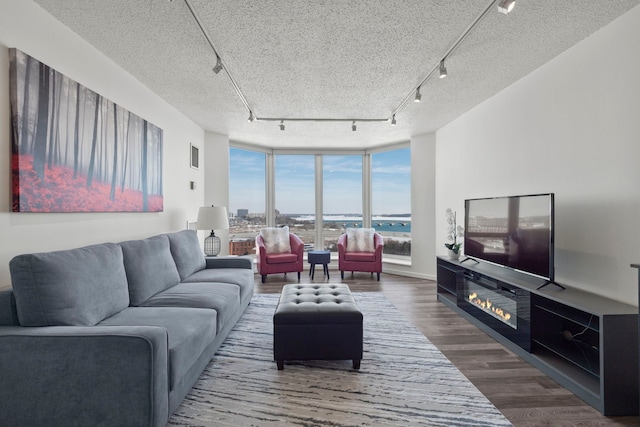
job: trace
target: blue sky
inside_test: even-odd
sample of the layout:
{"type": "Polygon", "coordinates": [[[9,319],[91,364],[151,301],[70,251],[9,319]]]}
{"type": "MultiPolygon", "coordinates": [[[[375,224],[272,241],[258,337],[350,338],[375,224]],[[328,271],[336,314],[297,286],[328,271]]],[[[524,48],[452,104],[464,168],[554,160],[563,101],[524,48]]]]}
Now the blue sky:
{"type": "MultiPolygon", "coordinates": [[[[374,215],[389,214],[410,213],[410,151],[409,148],[374,154],[372,158],[372,183],[373,189],[372,202],[374,215]]],[[[362,213],[362,155],[324,155],[323,160],[323,171],[324,213],[329,214],[337,214],[362,213]]],[[[314,174],[315,162],[313,155],[275,155],[276,209],[283,213],[314,214],[315,192],[314,174]]],[[[230,148],[230,211],[235,213],[239,208],[249,209],[249,212],[265,212],[265,153],[230,148]]]]}

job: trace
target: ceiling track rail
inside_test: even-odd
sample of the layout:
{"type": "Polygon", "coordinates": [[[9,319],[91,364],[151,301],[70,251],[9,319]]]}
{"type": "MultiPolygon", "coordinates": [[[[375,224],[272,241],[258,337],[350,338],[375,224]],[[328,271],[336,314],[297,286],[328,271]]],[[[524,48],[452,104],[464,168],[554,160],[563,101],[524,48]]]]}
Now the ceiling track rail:
{"type": "Polygon", "coordinates": [[[253,111],[248,102],[246,98],[242,92],[239,86],[228,69],[222,58],[219,54],[206,30],[203,25],[202,22],[194,8],[189,0],[183,0],[189,10],[194,19],[203,35],[214,53],[217,59],[219,59],[223,66],[223,69],[231,82],[233,87],[240,99],[243,104],[250,114],[253,114],[253,111]]]}
{"type": "Polygon", "coordinates": [[[482,11],[456,40],[424,78],[419,83],[414,90],[409,93],[387,118],[371,118],[367,119],[359,118],[314,118],[292,117],[289,118],[261,117],[256,116],[252,108],[215,47],[211,38],[204,27],[201,20],[193,6],[189,0],[183,0],[210,47],[215,55],[217,61],[219,60],[234,89],[245,107],[248,111],[250,117],[257,121],[275,121],[280,122],[284,121],[295,122],[388,122],[395,119],[395,115],[402,111],[407,104],[412,98],[417,90],[430,80],[435,73],[439,70],[440,64],[453,54],[462,43],[489,12],[501,0],[491,0],[482,11]]]}

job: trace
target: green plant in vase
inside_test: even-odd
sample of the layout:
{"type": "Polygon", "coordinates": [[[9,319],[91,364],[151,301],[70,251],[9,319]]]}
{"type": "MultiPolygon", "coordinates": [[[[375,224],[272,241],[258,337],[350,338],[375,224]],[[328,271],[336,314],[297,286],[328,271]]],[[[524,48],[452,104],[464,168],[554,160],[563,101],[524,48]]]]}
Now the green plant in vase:
{"type": "Polygon", "coordinates": [[[458,241],[464,234],[464,227],[457,225],[456,212],[449,208],[446,211],[446,218],[448,226],[447,231],[448,233],[447,238],[449,242],[444,244],[448,251],[449,257],[453,259],[458,259],[460,255],[460,250],[463,243],[458,241]]]}

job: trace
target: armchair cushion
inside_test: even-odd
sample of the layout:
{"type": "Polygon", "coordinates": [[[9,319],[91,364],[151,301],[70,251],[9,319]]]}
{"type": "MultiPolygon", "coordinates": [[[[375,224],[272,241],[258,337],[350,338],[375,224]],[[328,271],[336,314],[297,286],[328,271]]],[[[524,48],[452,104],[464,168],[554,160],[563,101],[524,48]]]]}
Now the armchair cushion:
{"type": "Polygon", "coordinates": [[[375,229],[371,228],[347,228],[347,245],[346,252],[375,252],[374,237],[375,229]]]}
{"type": "Polygon", "coordinates": [[[375,252],[346,252],[344,255],[344,261],[363,262],[372,262],[376,261],[376,256],[375,252]]]}
{"type": "Polygon", "coordinates": [[[285,226],[281,228],[275,227],[268,227],[260,229],[260,235],[262,236],[267,254],[291,253],[291,249],[289,235],[289,226],[285,226]]]}
{"type": "Polygon", "coordinates": [[[298,260],[298,254],[294,253],[282,253],[280,254],[270,254],[267,258],[267,263],[270,264],[294,263],[298,260]]]}

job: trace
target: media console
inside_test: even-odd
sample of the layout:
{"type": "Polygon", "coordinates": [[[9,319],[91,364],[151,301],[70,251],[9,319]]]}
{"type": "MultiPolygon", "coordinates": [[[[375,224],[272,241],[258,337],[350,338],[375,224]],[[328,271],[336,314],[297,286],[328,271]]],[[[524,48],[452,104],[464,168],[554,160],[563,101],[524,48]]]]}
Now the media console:
{"type": "Polygon", "coordinates": [[[568,287],[564,289],[552,285],[538,289],[543,280],[522,273],[483,262],[473,264],[437,257],[437,295],[438,299],[525,360],[561,384],[606,416],[637,415],[639,411],[638,308],[634,306],[568,287]]]}

